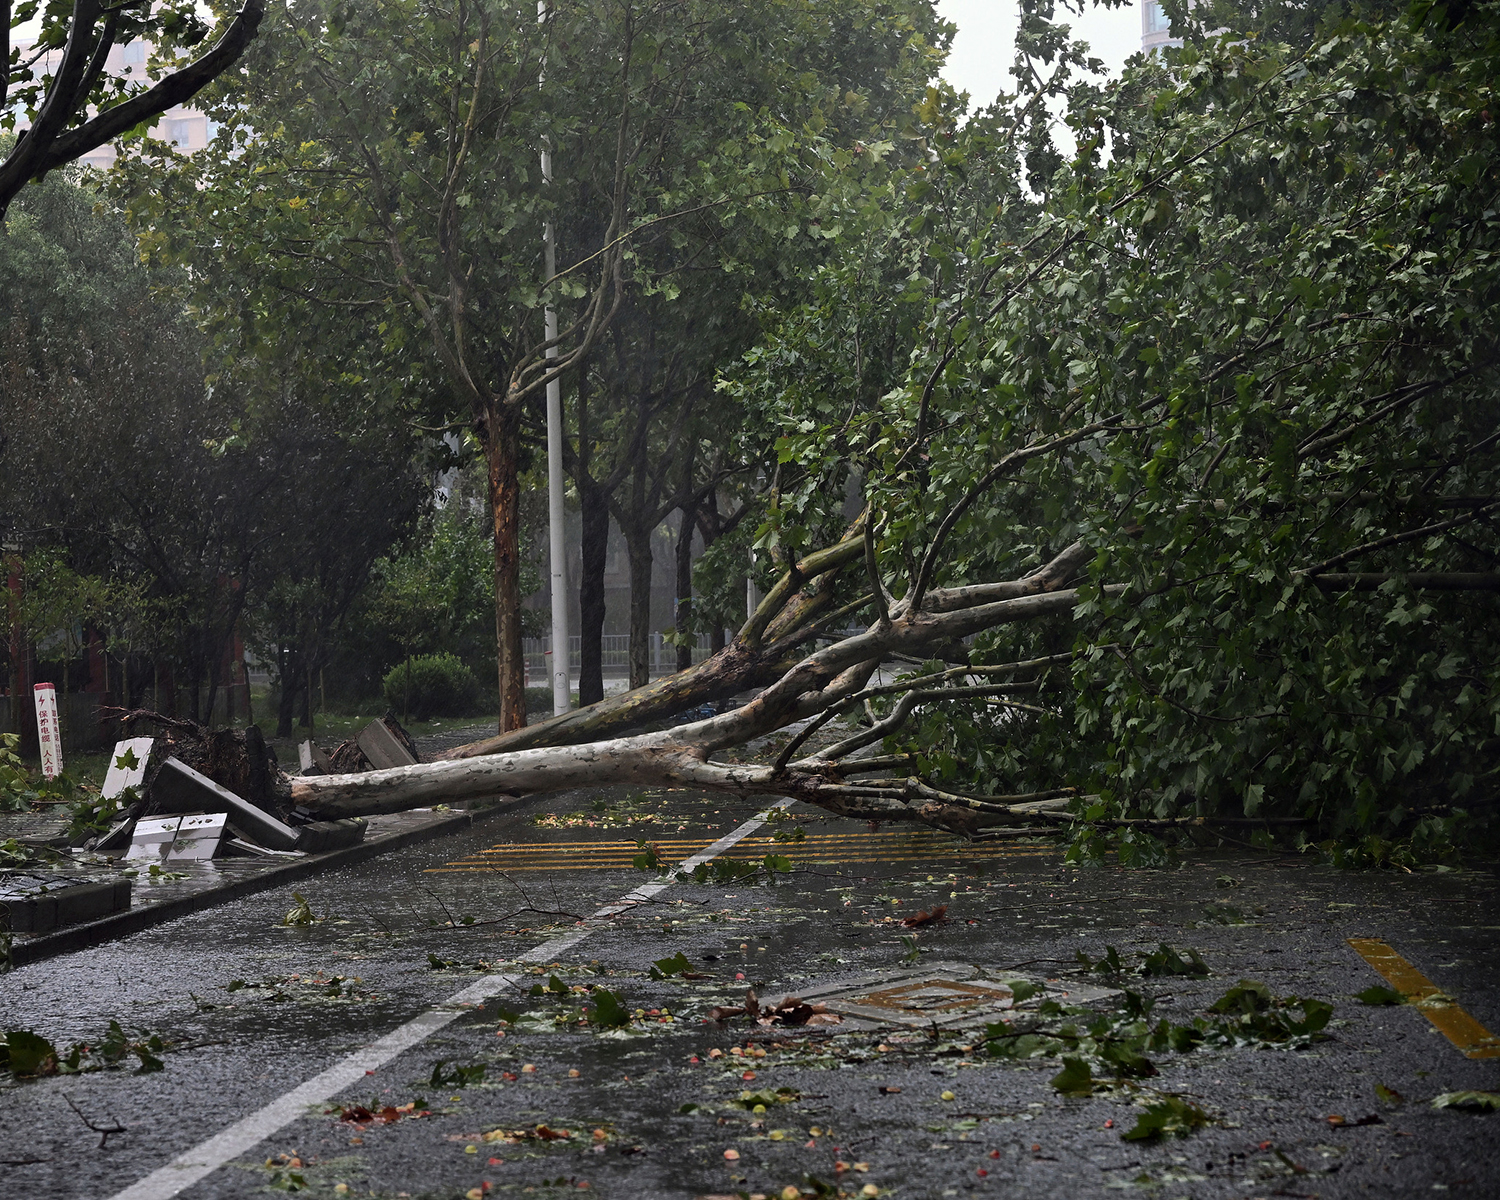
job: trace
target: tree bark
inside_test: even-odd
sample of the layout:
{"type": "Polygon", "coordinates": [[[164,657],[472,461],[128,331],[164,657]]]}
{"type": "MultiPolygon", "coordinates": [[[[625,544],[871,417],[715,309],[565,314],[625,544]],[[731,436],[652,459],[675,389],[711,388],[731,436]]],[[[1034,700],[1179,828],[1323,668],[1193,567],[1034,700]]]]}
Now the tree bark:
{"type": "Polygon", "coordinates": [[[623,530],[627,545],[630,575],[629,652],[629,687],[633,689],[646,686],[650,681],[650,667],[649,650],[652,561],[651,530],[634,522],[623,530]]]}
{"type": "Polygon", "coordinates": [[[492,516],[496,617],[499,732],[503,733],[523,727],[526,721],[519,581],[520,549],[520,518],[518,464],[520,445],[519,412],[511,405],[492,400],[487,406],[482,434],[486,458],[489,501],[492,516]]]}
{"type": "Polygon", "coordinates": [[[676,650],[676,669],[680,672],[692,667],[692,644],[682,640],[691,633],[693,614],[692,565],[692,541],[696,520],[696,503],[690,501],[681,508],[682,517],[675,548],[675,598],[674,627],[679,640],[676,650]]]}
{"type": "Polygon", "coordinates": [[[606,614],[605,583],[610,518],[607,494],[590,478],[586,484],[580,481],[581,523],[581,567],[579,584],[581,661],[579,700],[581,707],[603,700],[602,663],[602,637],[606,614]]]}
{"type": "MultiPolygon", "coordinates": [[[[848,619],[861,609],[856,605],[838,609],[835,588],[839,572],[864,559],[863,516],[840,542],[808,555],[786,571],[731,643],[716,655],[687,670],[517,731],[461,746],[449,752],[448,758],[460,759],[546,746],[561,746],[611,737],[690,709],[777,682],[804,657],[803,648],[824,618],[848,619]]],[[[930,591],[921,617],[960,612],[967,618],[981,606],[1057,592],[1087,563],[1091,553],[1078,542],[1059,553],[1050,563],[1017,581],[930,591]]],[[[893,618],[901,615],[902,605],[893,607],[893,618]]]]}

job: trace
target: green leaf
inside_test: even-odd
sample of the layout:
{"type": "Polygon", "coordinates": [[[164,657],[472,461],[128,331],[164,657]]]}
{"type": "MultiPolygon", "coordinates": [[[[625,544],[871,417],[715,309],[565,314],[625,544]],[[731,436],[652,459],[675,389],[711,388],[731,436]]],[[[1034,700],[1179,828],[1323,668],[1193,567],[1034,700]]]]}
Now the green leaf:
{"type": "Polygon", "coordinates": [[[1272,1002],[1272,993],[1264,983],[1242,979],[1227,991],[1208,1008],[1210,1012],[1222,1014],[1230,1013],[1253,1014],[1269,1008],[1272,1002]]]}
{"type": "Polygon", "coordinates": [[[1190,948],[1185,951],[1186,956],[1166,943],[1161,943],[1156,951],[1147,956],[1141,974],[1148,976],[1205,976],[1209,974],[1209,970],[1197,950],[1190,948]]]}
{"type": "Polygon", "coordinates": [[[664,979],[668,977],[692,970],[694,964],[680,951],[675,955],[653,962],[650,972],[650,977],[654,979],[664,979]]]}
{"type": "Polygon", "coordinates": [[[1091,1095],[1101,1086],[1094,1078],[1090,1067],[1084,1059],[1070,1056],[1063,1059],[1063,1069],[1051,1078],[1050,1083],[1054,1090],[1066,1095],[1082,1096],[1091,1095]]]}
{"type": "Polygon", "coordinates": [[[1356,994],[1356,998],[1364,1005],[1375,1006],[1400,1005],[1406,1003],[1407,998],[1404,994],[1382,985],[1373,985],[1356,994]]]}
{"type": "Polygon", "coordinates": [[[34,1076],[55,1068],[58,1056],[54,1045],[45,1038],[28,1031],[9,1031],[4,1040],[5,1056],[3,1062],[14,1076],[34,1076]]]}
{"type": "Polygon", "coordinates": [[[604,988],[597,988],[590,994],[594,1006],[587,1012],[587,1018],[591,1024],[604,1028],[614,1028],[627,1026],[631,1018],[630,1012],[619,995],[604,988]]]}
{"type": "Polygon", "coordinates": [[[1486,1091],[1468,1090],[1443,1093],[1435,1097],[1431,1102],[1433,1107],[1442,1109],[1453,1108],[1467,1111],[1480,1112],[1500,1111],[1500,1093],[1486,1091]]]}
{"type": "Polygon", "coordinates": [[[1190,1102],[1174,1096],[1169,1096],[1158,1102],[1147,1105],[1134,1126],[1121,1134],[1122,1140],[1133,1141],[1153,1140],[1167,1136],[1185,1137],[1196,1129],[1210,1124],[1211,1120],[1205,1112],[1190,1102]]]}

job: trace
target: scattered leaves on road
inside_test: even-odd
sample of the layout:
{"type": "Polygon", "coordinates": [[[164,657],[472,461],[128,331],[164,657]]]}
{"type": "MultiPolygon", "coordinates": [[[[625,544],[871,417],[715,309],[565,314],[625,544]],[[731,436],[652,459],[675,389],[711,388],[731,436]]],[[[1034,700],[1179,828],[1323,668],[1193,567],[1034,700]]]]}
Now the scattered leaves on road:
{"type": "Polygon", "coordinates": [[[61,1051],[47,1038],[29,1031],[15,1030],[0,1034],[0,1070],[7,1071],[16,1079],[37,1078],[43,1076],[77,1074],[120,1067],[133,1057],[138,1063],[135,1073],[146,1074],[164,1070],[164,1064],[158,1056],[167,1050],[169,1043],[155,1033],[133,1038],[125,1033],[117,1020],[111,1020],[107,1031],[97,1043],[74,1043],[61,1051]]]}

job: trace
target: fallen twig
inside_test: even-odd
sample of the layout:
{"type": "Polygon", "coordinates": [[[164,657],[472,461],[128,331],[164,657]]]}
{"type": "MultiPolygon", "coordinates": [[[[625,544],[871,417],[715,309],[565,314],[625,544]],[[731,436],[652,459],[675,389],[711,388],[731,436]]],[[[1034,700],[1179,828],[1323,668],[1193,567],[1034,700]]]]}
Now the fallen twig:
{"type": "Polygon", "coordinates": [[[100,1125],[90,1120],[67,1094],[63,1092],[63,1099],[89,1130],[100,1134],[99,1148],[106,1148],[108,1137],[112,1134],[126,1132],[126,1128],[118,1122],[118,1118],[110,1117],[114,1124],[107,1126],[100,1125]]]}

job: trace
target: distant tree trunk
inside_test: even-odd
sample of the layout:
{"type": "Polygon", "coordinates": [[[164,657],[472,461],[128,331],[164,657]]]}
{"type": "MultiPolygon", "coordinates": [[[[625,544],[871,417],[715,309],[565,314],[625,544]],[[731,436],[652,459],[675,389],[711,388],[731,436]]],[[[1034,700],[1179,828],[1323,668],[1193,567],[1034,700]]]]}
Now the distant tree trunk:
{"type": "Polygon", "coordinates": [[[522,727],[526,724],[524,685],[525,678],[519,588],[520,522],[518,459],[520,448],[519,412],[512,405],[492,400],[488,405],[482,432],[486,457],[489,500],[493,525],[499,715],[499,733],[522,727]]]}
{"type": "Polygon", "coordinates": [[[293,724],[301,672],[292,669],[291,656],[285,646],[278,649],[278,675],[280,687],[280,694],[278,698],[277,737],[283,739],[290,738],[293,733],[293,724]]]}
{"type": "Polygon", "coordinates": [[[580,579],[579,583],[581,659],[579,690],[579,705],[587,705],[603,699],[602,664],[602,638],[606,612],[604,579],[607,562],[609,523],[608,499],[601,488],[591,480],[580,491],[582,518],[580,579]]]}
{"type": "Polygon", "coordinates": [[[626,540],[630,571],[629,664],[629,685],[632,689],[646,685],[650,679],[650,664],[649,649],[652,566],[651,528],[634,523],[623,531],[626,540]]]}
{"type": "MultiPolygon", "coordinates": [[[[675,630],[680,639],[691,632],[693,613],[692,572],[692,542],[696,519],[697,503],[690,501],[681,508],[682,515],[675,551],[675,585],[676,607],[674,617],[675,630]]],[[[676,669],[683,672],[692,666],[692,644],[679,641],[676,650],[676,669]]]]}

